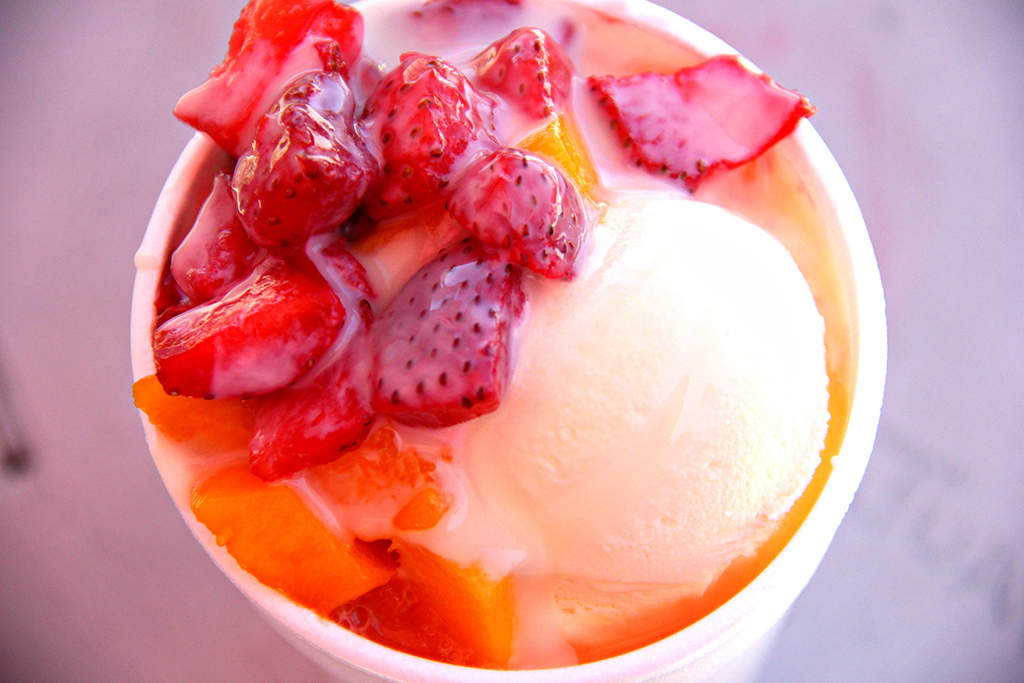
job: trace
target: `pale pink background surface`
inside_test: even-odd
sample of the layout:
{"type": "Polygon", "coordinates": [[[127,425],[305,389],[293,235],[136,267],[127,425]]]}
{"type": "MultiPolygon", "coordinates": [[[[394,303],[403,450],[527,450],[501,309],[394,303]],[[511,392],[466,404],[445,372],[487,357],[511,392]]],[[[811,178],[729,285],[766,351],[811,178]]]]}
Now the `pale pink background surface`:
{"type": "MultiPolygon", "coordinates": [[[[856,0],[807,3],[797,0],[666,0],[662,3],[720,35],[783,84],[800,90],[820,107],[813,123],[833,151],[861,203],[878,256],[888,302],[890,370],[878,441],[861,490],[820,569],[792,611],[763,674],[764,681],[1024,681],[1024,252],[1024,4],[1019,0],[856,0]]],[[[226,37],[242,1],[0,1],[0,355],[0,415],[11,414],[32,458],[22,473],[0,468],[0,681],[320,682],[324,676],[275,634],[203,554],[174,509],[150,461],[129,392],[128,319],[134,255],[157,193],[190,132],[169,115],[177,96],[199,82],[224,53],[226,37]]]]}

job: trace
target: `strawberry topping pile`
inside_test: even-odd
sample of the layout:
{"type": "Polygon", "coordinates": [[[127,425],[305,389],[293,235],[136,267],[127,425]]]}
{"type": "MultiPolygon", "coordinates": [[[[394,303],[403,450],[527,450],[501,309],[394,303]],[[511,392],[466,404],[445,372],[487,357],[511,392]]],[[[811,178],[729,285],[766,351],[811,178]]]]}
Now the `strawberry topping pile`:
{"type": "Polygon", "coordinates": [[[588,84],[607,114],[623,145],[636,163],[652,172],[682,179],[691,191],[714,172],[737,167],[754,159],[794,130],[801,119],[812,115],[817,110],[804,98],[780,87],[768,76],[750,71],[735,56],[723,55],[669,75],[646,73],[628,76],[590,76],[588,84]]]}
{"type": "MultiPolygon", "coordinates": [[[[558,137],[561,153],[548,155],[543,144],[527,150],[538,131],[572,129],[575,68],[564,47],[541,28],[521,27],[458,62],[419,52],[405,53],[390,70],[363,52],[363,20],[357,10],[330,0],[251,0],[236,23],[225,61],[177,104],[175,114],[212,138],[234,161],[234,172],[218,174],[191,230],[174,250],[158,292],[153,347],[158,379],[168,394],[214,399],[242,398],[255,417],[249,447],[251,471],[267,481],[287,477],[360,446],[379,417],[419,427],[442,428],[497,410],[516,364],[511,341],[526,305],[526,280],[570,287],[586,252],[596,175],[574,135],[558,137]],[[385,285],[385,296],[375,294],[364,265],[395,233],[435,229],[422,243],[431,247],[395,271],[410,279],[385,285]]],[[[631,165],[683,180],[690,190],[710,174],[754,159],[814,111],[807,101],[727,56],[669,75],[589,76],[588,83],[631,165]]],[[[431,0],[413,14],[414,21],[480,25],[521,9],[518,0],[431,0]]]]}

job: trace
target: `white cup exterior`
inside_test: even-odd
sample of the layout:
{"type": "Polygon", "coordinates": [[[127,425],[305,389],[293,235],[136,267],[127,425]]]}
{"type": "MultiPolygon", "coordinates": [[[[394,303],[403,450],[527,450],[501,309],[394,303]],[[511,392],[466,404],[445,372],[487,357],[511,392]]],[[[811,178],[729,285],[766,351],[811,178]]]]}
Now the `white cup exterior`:
{"type": "MultiPolygon", "coordinates": [[[[848,426],[842,446],[832,461],[832,471],[808,516],[782,551],[750,584],[708,616],[677,633],[649,646],[605,660],[566,668],[528,671],[491,671],[448,665],[401,653],[363,639],[297,605],[253,579],[239,567],[192,516],[186,500],[174,494],[173,446],[160,439],[143,415],[147,439],[156,462],[187,524],[220,568],[292,643],[327,671],[348,683],[603,683],[749,681],[757,669],[786,611],[804,588],[823,557],[858,488],[871,453],[881,407],[887,359],[884,301],[878,268],[864,221],[850,188],[831,153],[809,123],[804,120],[795,134],[802,159],[816,178],[823,205],[831,208],[848,258],[854,320],[856,371],[848,426]]],[[[135,260],[137,271],[132,308],[131,335],[133,373],[136,380],[154,371],[150,340],[154,314],[153,299],[173,235],[180,234],[195,211],[195,196],[225,157],[208,138],[198,132],[184,149],[161,192],[135,260]]],[[[720,40],[670,11],[641,0],[587,0],[587,4],[630,15],[677,36],[707,55],[735,51],[720,40]]]]}

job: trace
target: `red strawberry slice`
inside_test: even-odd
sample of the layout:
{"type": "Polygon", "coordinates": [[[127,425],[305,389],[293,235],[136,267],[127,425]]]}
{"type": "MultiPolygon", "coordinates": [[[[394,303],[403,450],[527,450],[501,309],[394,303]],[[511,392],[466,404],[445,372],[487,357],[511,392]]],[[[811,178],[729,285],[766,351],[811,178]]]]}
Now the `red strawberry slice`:
{"type": "Polygon", "coordinates": [[[251,471],[266,481],[283,478],[310,466],[328,463],[338,458],[346,451],[359,446],[369,433],[372,420],[368,397],[366,372],[359,372],[359,364],[353,361],[353,356],[366,351],[356,348],[365,345],[352,339],[349,351],[311,379],[269,395],[255,398],[255,421],[254,432],[249,444],[251,471]]]}
{"type": "Polygon", "coordinates": [[[176,315],[155,329],[152,337],[157,376],[167,393],[204,398],[231,398],[269,393],[288,385],[309,370],[335,340],[346,315],[345,308],[330,287],[317,272],[303,269],[270,257],[257,266],[250,279],[231,290],[222,298],[176,315]]]}
{"type": "Polygon", "coordinates": [[[375,220],[400,214],[416,206],[439,201],[441,189],[445,187],[464,159],[476,149],[497,147],[494,139],[493,102],[478,92],[462,72],[436,57],[412,53],[403,56],[403,62],[385,77],[370,95],[366,103],[363,119],[369,130],[368,137],[376,144],[381,156],[383,171],[382,179],[368,194],[365,205],[368,214],[375,220]]]}
{"type": "Polygon", "coordinates": [[[319,71],[301,77],[288,88],[274,107],[260,122],[251,153],[242,157],[237,164],[233,181],[244,226],[255,243],[268,247],[302,246],[310,236],[334,230],[353,213],[370,184],[379,175],[379,166],[353,125],[354,99],[346,81],[337,72],[319,71]]]}
{"type": "Polygon", "coordinates": [[[327,62],[336,59],[348,64],[354,63],[362,50],[363,20],[357,10],[330,0],[252,0],[242,11],[235,24],[225,60],[213,70],[205,82],[182,97],[175,107],[175,115],[184,122],[209,135],[226,151],[238,158],[250,147],[259,118],[267,112],[286,83],[305,71],[332,68],[327,62]]]}
{"type": "Polygon", "coordinates": [[[571,278],[585,235],[586,219],[580,194],[573,184],[550,163],[524,150],[509,148],[499,150],[472,163],[458,178],[448,204],[449,211],[456,220],[485,244],[502,252],[509,261],[519,264],[549,278],[571,278]]]}
{"type": "Polygon", "coordinates": [[[756,158],[793,131],[802,118],[811,116],[816,110],[804,97],[779,87],[768,75],[751,72],[734,56],[719,56],[701,64],[667,75],[647,73],[623,77],[608,76],[590,77],[587,82],[611,120],[611,124],[637,165],[672,178],[682,178],[691,191],[715,171],[734,168],[756,158]]]}
{"type": "Polygon", "coordinates": [[[221,296],[250,272],[258,259],[259,249],[248,237],[240,222],[235,196],[230,184],[230,175],[221,172],[214,179],[211,192],[202,207],[192,228],[172,255],[170,267],[176,282],[192,303],[199,304],[221,296]]]}
{"type": "Polygon", "coordinates": [[[468,239],[441,252],[438,258],[418,271],[389,304],[376,329],[376,367],[371,406],[377,411],[409,424],[431,427],[450,426],[497,409],[510,371],[509,344],[512,329],[521,312],[524,300],[519,270],[468,239]]]}
{"type": "Polygon", "coordinates": [[[533,28],[520,28],[490,46],[474,60],[477,80],[483,89],[492,91],[504,97],[509,104],[534,117],[542,118],[563,107],[570,93],[574,71],[571,60],[554,38],[541,29],[533,28]]]}

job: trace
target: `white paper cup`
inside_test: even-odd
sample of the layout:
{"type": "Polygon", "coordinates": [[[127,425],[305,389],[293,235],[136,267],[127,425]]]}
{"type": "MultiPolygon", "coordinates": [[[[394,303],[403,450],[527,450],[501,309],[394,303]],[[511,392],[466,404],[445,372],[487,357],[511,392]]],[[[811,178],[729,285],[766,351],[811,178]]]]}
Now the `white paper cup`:
{"type": "MultiPolygon", "coordinates": [[[[627,683],[645,681],[748,681],[755,673],[783,617],[817,568],[854,496],[870,456],[880,412],[886,366],[886,337],[883,296],[878,269],[864,222],[850,188],[829,151],[808,122],[803,121],[786,153],[819,211],[838,258],[838,269],[852,334],[852,398],[845,437],[838,453],[832,459],[832,470],[809,514],[783,549],[751,583],[709,615],[672,636],[632,652],[593,663],[557,669],[525,671],[489,671],[448,665],[401,653],[363,639],[297,605],[242,571],[189,511],[188,486],[179,446],[161,437],[143,416],[143,423],[154,460],[185,521],[220,568],[293,644],[338,678],[349,683],[389,681],[407,683],[627,683]]],[[[207,137],[198,133],[186,146],[160,194],[135,261],[137,269],[131,323],[133,373],[136,380],[155,371],[150,342],[154,314],[153,301],[170,244],[190,226],[215,171],[223,166],[227,158],[207,137]]],[[[640,0],[609,2],[588,0],[588,4],[631,15],[675,36],[707,55],[734,51],[718,39],[667,10],[640,0]]]]}

